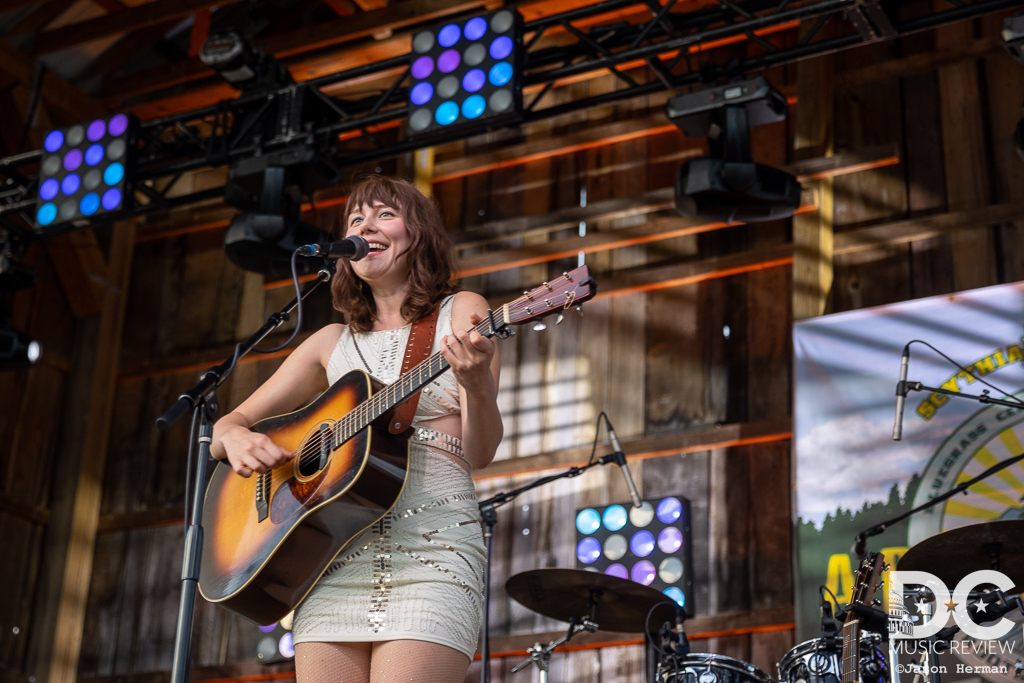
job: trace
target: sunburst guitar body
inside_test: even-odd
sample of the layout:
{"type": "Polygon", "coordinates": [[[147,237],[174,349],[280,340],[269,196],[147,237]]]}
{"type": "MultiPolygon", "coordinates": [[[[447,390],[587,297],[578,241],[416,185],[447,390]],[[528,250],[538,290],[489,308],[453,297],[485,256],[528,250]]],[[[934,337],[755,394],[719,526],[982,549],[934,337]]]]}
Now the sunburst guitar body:
{"type": "MultiPolygon", "coordinates": [[[[207,488],[203,518],[204,534],[199,586],[202,596],[262,625],[274,624],[298,605],[337,555],[390,510],[401,494],[406,478],[411,430],[401,435],[392,435],[387,428],[393,409],[450,367],[442,355],[436,353],[385,387],[361,370],[349,372],[306,407],[289,414],[260,421],[252,427],[295,454],[291,461],[265,473],[246,478],[239,476],[223,461],[216,467],[207,488]]],[[[488,337],[508,337],[511,325],[528,323],[556,311],[580,304],[594,296],[597,287],[584,265],[494,311],[473,329],[488,337]]]]}

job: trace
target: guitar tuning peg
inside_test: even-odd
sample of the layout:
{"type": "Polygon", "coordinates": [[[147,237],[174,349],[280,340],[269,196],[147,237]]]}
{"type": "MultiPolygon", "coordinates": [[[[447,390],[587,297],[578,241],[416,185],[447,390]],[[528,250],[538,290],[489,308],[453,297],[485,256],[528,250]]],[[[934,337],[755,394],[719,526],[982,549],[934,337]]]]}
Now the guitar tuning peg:
{"type": "Polygon", "coordinates": [[[872,601],[872,605],[876,607],[878,607],[882,605],[881,599],[875,598],[872,601]]]}
{"type": "Polygon", "coordinates": [[[580,316],[581,317],[583,316],[582,307],[582,306],[578,304],[574,307],[580,316]]]}
{"type": "Polygon", "coordinates": [[[888,571],[891,569],[891,565],[889,564],[885,564],[882,568],[882,570],[883,572],[888,571]]]}
{"type": "Polygon", "coordinates": [[[562,313],[558,313],[556,317],[555,324],[557,325],[562,323],[564,319],[564,315],[562,313]]]}

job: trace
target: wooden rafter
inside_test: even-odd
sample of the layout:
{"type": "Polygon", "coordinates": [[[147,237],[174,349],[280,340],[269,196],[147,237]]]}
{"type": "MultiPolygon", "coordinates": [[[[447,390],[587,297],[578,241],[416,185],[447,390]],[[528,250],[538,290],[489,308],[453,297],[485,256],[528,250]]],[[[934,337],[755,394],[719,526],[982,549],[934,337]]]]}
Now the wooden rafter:
{"type": "Polygon", "coordinates": [[[14,36],[33,34],[43,29],[73,5],[78,0],[49,0],[43,3],[10,30],[9,35],[14,36]]]}
{"type": "MultiPolygon", "coordinates": [[[[65,120],[77,122],[103,116],[109,113],[102,105],[56,74],[48,70],[43,80],[42,93],[42,100],[52,113],[65,120]]],[[[32,86],[33,65],[31,59],[12,45],[9,41],[0,39],[0,71],[5,72],[27,87],[32,86]]]]}
{"type": "Polygon", "coordinates": [[[97,57],[77,76],[76,83],[96,77],[105,77],[120,70],[133,58],[152,47],[164,37],[170,29],[176,25],[179,20],[171,20],[153,25],[127,34],[97,57]]]}
{"type": "Polygon", "coordinates": [[[137,30],[155,24],[174,19],[180,19],[196,11],[219,5],[234,4],[230,0],[157,0],[157,1],[115,13],[46,31],[38,36],[35,47],[35,54],[46,54],[62,50],[103,38],[137,30]]]}

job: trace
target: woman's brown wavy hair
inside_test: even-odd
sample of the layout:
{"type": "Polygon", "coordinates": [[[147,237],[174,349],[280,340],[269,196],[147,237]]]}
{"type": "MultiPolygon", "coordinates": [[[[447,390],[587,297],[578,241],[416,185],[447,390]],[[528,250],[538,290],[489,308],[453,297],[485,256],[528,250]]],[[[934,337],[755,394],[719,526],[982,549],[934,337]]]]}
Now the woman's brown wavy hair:
{"type": "MultiPolygon", "coordinates": [[[[459,290],[451,282],[455,266],[452,242],[445,230],[439,209],[433,200],[425,196],[410,183],[404,180],[376,175],[366,178],[351,189],[340,223],[335,229],[337,239],[344,238],[350,214],[363,206],[373,206],[375,202],[394,208],[400,213],[410,236],[410,290],[400,310],[406,321],[413,322],[428,315],[444,297],[459,290]]],[[[349,261],[339,259],[332,283],[333,306],[347,316],[349,324],[357,331],[364,332],[371,330],[376,314],[375,303],[369,285],[356,276],[349,261]]]]}

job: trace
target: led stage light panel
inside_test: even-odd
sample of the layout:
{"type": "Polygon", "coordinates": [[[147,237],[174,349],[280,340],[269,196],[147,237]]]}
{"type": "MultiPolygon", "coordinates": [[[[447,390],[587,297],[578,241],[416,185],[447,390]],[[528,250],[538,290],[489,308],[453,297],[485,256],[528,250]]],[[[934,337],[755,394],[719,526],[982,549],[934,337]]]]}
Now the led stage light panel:
{"type": "Polygon", "coordinates": [[[41,228],[71,222],[109,218],[126,211],[130,201],[130,189],[134,171],[133,158],[136,124],[133,118],[123,113],[111,117],[48,132],[45,137],[39,175],[39,184],[36,211],[36,225],[41,228]]]}
{"type": "Polygon", "coordinates": [[[522,50],[522,19],[514,9],[510,8],[422,31],[414,35],[409,96],[411,113],[408,120],[407,135],[411,138],[441,131],[454,126],[478,126],[497,123],[518,118],[522,108],[521,78],[522,50]]]}
{"type": "Polygon", "coordinates": [[[692,549],[690,503],[684,496],[669,496],[645,501],[639,509],[628,503],[578,510],[576,516],[576,568],[599,572],[634,581],[658,590],[685,608],[691,598],[692,582],[692,549]]]}

